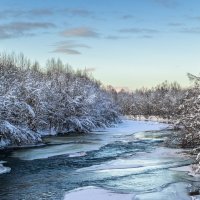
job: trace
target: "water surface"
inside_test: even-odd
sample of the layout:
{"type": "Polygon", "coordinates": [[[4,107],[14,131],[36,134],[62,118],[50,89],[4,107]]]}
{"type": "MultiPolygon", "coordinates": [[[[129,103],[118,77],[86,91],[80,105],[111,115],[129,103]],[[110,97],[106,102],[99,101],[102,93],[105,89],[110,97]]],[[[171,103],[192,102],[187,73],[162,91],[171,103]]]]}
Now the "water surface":
{"type": "MultiPolygon", "coordinates": [[[[56,137],[49,137],[45,139],[48,145],[35,148],[23,149],[1,154],[0,159],[7,161],[7,166],[11,167],[11,172],[6,174],[0,175],[0,200],[54,200],[67,199],[73,200],[70,192],[76,189],[85,188],[90,191],[98,191],[96,188],[107,191],[111,191],[120,195],[128,195],[133,199],[191,199],[187,194],[190,186],[198,183],[200,180],[192,178],[184,172],[171,170],[171,168],[183,166],[190,164],[192,160],[186,157],[183,157],[179,150],[164,147],[163,142],[171,133],[169,130],[161,130],[167,125],[150,122],[137,122],[128,120],[121,124],[117,127],[82,135],[72,135],[56,137]]],[[[116,196],[112,199],[117,199],[116,196]]]]}

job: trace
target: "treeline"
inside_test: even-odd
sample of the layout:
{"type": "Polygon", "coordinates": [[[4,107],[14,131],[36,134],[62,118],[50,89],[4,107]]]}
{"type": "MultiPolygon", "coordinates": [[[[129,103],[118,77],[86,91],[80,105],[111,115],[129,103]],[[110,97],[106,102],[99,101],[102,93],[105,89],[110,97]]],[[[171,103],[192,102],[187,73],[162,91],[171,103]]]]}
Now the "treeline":
{"type": "Polygon", "coordinates": [[[188,74],[189,79],[193,82],[193,87],[189,88],[186,92],[179,107],[179,114],[175,117],[177,118],[176,125],[177,126],[184,130],[184,134],[182,134],[182,146],[187,147],[198,147],[200,144],[200,77],[195,76],[191,74],[188,74]]]}
{"type": "Polygon", "coordinates": [[[109,126],[113,123],[119,122],[119,113],[117,108],[110,93],[102,86],[100,82],[91,77],[85,70],[81,71],[75,71],[69,66],[64,64],[59,60],[52,59],[47,61],[46,66],[40,67],[39,62],[32,62],[21,54],[17,55],[14,54],[8,55],[4,53],[0,55],[0,146],[29,144],[41,141],[41,136],[45,134],[52,134],[72,132],[88,132],[95,128],[109,126]]]}
{"type": "Polygon", "coordinates": [[[118,93],[117,98],[117,103],[121,109],[121,112],[125,115],[129,115],[136,116],[141,115],[147,118],[150,116],[154,116],[166,119],[171,119],[176,115],[179,113],[178,108],[185,94],[186,90],[186,89],[181,88],[181,87],[178,83],[174,82],[175,83],[169,83],[166,81],[161,84],[155,87],[148,89],[146,88],[142,88],[137,90],[133,92],[128,92],[124,90],[122,90],[118,93]]]}

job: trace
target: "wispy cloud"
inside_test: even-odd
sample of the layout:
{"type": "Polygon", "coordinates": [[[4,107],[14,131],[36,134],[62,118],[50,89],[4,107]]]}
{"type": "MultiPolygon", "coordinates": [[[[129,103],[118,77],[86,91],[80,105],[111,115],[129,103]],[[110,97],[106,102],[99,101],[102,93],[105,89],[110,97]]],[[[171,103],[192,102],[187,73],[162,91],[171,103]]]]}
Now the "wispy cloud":
{"type": "Polygon", "coordinates": [[[179,5],[177,1],[178,0],[152,0],[153,2],[161,6],[168,8],[174,8],[178,6],[179,5]]]}
{"type": "Polygon", "coordinates": [[[27,12],[24,13],[31,15],[32,16],[43,16],[41,15],[46,16],[50,16],[54,14],[54,11],[51,9],[33,9],[27,12]]]}
{"type": "Polygon", "coordinates": [[[35,17],[39,17],[44,16],[44,17],[48,16],[59,15],[79,16],[80,17],[90,17],[94,15],[95,14],[91,11],[85,9],[75,8],[65,8],[61,9],[47,8],[38,8],[36,9],[26,9],[28,10],[22,9],[8,9],[0,11],[0,16],[4,18],[8,18],[23,17],[29,17],[27,18],[35,17]]]}
{"type": "Polygon", "coordinates": [[[147,39],[152,39],[153,37],[153,35],[141,35],[140,38],[147,39]]]}
{"type": "Polygon", "coordinates": [[[172,27],[180,27],[185,25],[182,23],[176,22],[171,23],[167,24],[172,27]]]}
{"type": "Polygon", "coordinates": [[[133,17],[135,16],[129,14],[121,16],[121,19],[126,20],[131,19],[135,18],[133,17]]]}
{"type": "Polygon", "coordinates": [[[82,37],[95,38],[99,37],[99,33],[98,33],[90,28],[86,27],[77,27],[79,28],[75,28],[64,30],[66,31],[61,32],[61,35],[67,37],[82,37]]]}
{"type": "Polygon", "coordinates": [[[105,37],[105,39],[112,40],[126,39],[129,37],[124,37],[112,35],[109,35],[105,37]]]}
{"type": "Polygon", "coordinates": [[[81,48],[85,48],[88,49],[91,47],[89,46],[84,44],[78,43],[74,42],[76,41],[68,40],[70,41],[63,41],[56,43],[52,45],[55,49],[51,52],[56,53],[62,53],[68,55],[77,55],[82,53],[78,50],[81,48]]]}
{"type": "Polygon", "coordinates": [[[63,12],[65,14],[74,16],[87,17],[91,17],[93,14],[94,13],[90,11],[85,9],[76,8],[72,9],[67,8],[59,11],[63,12]]]}
{"type": "Polygon", "coordinates": [[[54,11],[52,9],[44,8],[40,8],[42,9],[38,9],[22,10],[19,9],[17,10],[12,9],[0,11],[0,16],[4,18],[11,18],[22,17],[26,17],[30,18],[33,17],[50,16],[54,14],[54,11]]]}
{"type": "Polygon", "coordinates": [[[35,30],[45,30],[47,29],[56,27],[53,23],[37,22],[11,22],[13,23],[9,23],[0,25],[0,39],[4,39],[13,38],[24,36],[30,36],[35,35],[35,30]]]}
{"type": "Polygon", "coordinates": [[[185,27],[181,29],[177,32],[183,33],[192,34],[200,34],[200,27],[195,27],[187,28],[189,27],[185,27]]]}
{"type": "Polygon", "coordinates": [[[189,15],[185,16],[185,17],[187,20],[191,20],[200,21],[200,16],[187,16],[189,15]]]}
{"type": "Polygon", "coordinates": [[[155,29],[143,28],[128,28],[124,29],[120,29],[119,32],[124,33],[140,34],[142,33],[143,34],[147,34],[158,33],[159,31],[155,29]]]}

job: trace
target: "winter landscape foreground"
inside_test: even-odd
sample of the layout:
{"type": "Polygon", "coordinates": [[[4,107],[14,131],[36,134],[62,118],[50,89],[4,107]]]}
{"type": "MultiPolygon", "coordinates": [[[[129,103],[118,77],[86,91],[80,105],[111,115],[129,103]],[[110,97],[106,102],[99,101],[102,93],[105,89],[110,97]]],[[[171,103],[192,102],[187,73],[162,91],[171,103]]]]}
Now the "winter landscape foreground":
{"type": "Polygon", "coordinates": [[[184,172],[185,166],[189,165],[194,161],[181,149],[165,147],[164,142],[174,132],[168,129],[169,125],[156,122],[145,121],[123,120],[123,122],[114,127],[96,131],[90,134],[59,136],[53,136],[45,138],[47,145],[30,148],[20,149],[8,151],[1,153],[0,159],[7,161],[4,165],[11,167],[10,173],[2,174],[0,180],[0,199],[6,200],[17,199],[51,199],[58,200],[62,199],[67,200],[101,199],[110,200],[124,199],[128,200],[135,199],[141,200],[152,199],[171,199],[180,199],[182,200],[197,199],[199,196],[190,196],[198,187],[200,183],[198,177],[189,175],[188,172],[184,172]]]}

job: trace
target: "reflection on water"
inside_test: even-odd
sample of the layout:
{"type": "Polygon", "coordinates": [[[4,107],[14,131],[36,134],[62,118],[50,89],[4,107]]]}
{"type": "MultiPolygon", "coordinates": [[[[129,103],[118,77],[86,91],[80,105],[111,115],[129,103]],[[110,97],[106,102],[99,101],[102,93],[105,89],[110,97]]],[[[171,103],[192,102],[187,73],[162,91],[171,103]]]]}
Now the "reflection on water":
{"type": "Polygon", "coordinates": [[[4,174],[0,176],[0,199],[5,200],[20,200],[24,199],[31,200],[52,200],[63,199],[64,194],[68,191],[81,187],[94,186],[122,193],[130,193],[134,194],[136,199],[152,199],[152,196],[163,196],[163,200],[168,194],[173,200],[173,188],[176,188],[177,196],[181,193],[185,195],[182,199],[188,199],[186,190],[186,186],[193,183],[193,179],[185,173],[172,170],[169,168],[183,166],[193,161],[176,154],[177,150],[162,147],[162,142],[170,132],[168,131],[158,131],[133,133],[145,127],[145,130],[159,129],[164,126],[153,123],[144,122],[135,123],[137,122],[127,121],[118,128],[112,128],[107,131],[98,132],[88,135],[74,136],[50,137],[46,139],[49,145],[42,147],[33,148],[20,150],[1,155],[0,160],[6,160],[8,166],[12,169],[10,174],[4,174]],[[136,129],[133,128],[137,125],[136,129]]]}

